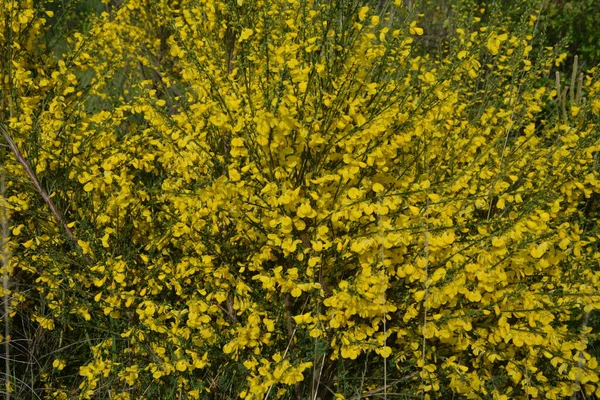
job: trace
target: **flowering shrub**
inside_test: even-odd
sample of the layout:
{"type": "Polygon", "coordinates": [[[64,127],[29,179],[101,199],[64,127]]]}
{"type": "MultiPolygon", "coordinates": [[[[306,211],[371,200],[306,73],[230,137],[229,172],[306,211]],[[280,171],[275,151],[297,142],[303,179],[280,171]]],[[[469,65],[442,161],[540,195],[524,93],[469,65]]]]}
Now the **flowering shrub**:
{"type": "Polygon", "coordinates": [[[3,200],[11,225],[7,271],[13,284],[3,290],[9,300],[13,348],[32,359],[16,364],[10,391],[34,389],[39,397],[136,399],[145,398],[356,398],[394,392],[444,398],[562,398],[578,393],[599,395],[597,358],[589,350],[597,335],[591,324],[600,308],[598,239],[600,79],[597,68],[549,77],[567,56],[554,49],[532,45],[541,14],[531,7],[523,22],[489,18],[483,6],[457,22],[440,55],[419,52],[424,20],[405,2],[315,1],[128,0],[108,7],[66,38],[62,55],[55,58],[43,44],[50,18],[68,18],[68,11],[35,8],[33,1],[1,1],[7,24],[1,27],[3,99],[0,124],[6,146],[0,148],[8,188],[3,200]]]}

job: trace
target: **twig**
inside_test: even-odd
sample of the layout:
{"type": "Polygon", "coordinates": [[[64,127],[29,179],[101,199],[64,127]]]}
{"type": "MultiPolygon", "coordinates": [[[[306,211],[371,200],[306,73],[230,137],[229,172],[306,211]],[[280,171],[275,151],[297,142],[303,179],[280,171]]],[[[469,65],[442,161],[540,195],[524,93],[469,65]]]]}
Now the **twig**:
{"type": "MultiPolygon", "coordinates": [[[[369,353],[367,353],[365,359],[365,363],[361,379],[361,383],[358,391],[358,395],[360,396],[362,392],[364,385],[365,378],[366,374],[369,356],[369,353]]],[[[387,383],[383,385],[385,386],[387,383]]]]}
{"type": "MultiPolygon", "coordinates": [[[[317,400],[320,384],[321,386],[321,378],[323,371],[324,366],[325,364],[325,360],[326,354],[322,354],[320,362],[321,366],[320,366],[318,375],[317,377],[316,370],[316,366],[315,364],[315,369],[313,371],[313,377],[312,400],[317,400]],[[315,385],[316,382],[316,387],[315,385]]],[[[316,347],[316,343],[315,341],[315,345],[316,347]]]]}
{"type": "Polygon", "coordinates": [[[392,383],[388,385],[379,387],[368,391],[364,393],[352,397],[348,400],[360,400],[360,399],[375,395],[383,391],[385,391],[396,384],[401,381],[408,380],[420,374],[418,373],[420,372],[414,372],[412,373],[407,375],[396,380],[392,383]]]}
{"type": "Polygon", "coordinates": [[[229,302],[227,302],[227,308],[223,307],[221,304],[217,303],[217,306],[228,316],[232,323],[236,323],[238,322],[237,317],[229,302]]]}

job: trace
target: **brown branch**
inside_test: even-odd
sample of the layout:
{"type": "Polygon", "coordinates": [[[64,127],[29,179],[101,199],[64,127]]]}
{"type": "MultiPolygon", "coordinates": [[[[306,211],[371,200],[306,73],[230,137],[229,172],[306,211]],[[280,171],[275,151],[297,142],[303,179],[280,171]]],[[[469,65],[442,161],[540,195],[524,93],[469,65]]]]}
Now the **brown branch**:
{"type": "Polygon", "coordinates": [[[230,321],[234,324],[238,322],[237,316],[235,311],[233,308],[233,299],[231,295],[230,295],[226,301],[225,303],[226,303],[227,308],[226,308],[222,305],[216,301],[216,305],[229,317],[230,321]]]}
{"type": "Polygon", "coordinates": [[[47,193],[42,187],[35,173],[26,158],[22,154],[4,126],[0,125],[2,135],[19,163],[20,163],[29,177],[35,188],[49,208],[52,214],[67,236],[72,243],[85,257],[89,264],[92,264],[92,260],[83,252],[70,228],[68,226],[60,212],[57,208],[53,201],[47,193]]]}
{"type": "Polygon", "coordinates": [[[238,321],[235,310],[234,311],[233,306],[234,300],[233,295],[230,294],[228,297],[227,302],[227,307],[228,313],[230,316],[230,317],[234,323],[237,323],[238,321]]]}
{"type": "Polygon", "coordinates": [[[235,52],[236,34],[234,30],[230,27],[228,27],[226,35],[227,57],[227,73],[230,74],[233,72],[233,63],[235,56],[235,52]]]}

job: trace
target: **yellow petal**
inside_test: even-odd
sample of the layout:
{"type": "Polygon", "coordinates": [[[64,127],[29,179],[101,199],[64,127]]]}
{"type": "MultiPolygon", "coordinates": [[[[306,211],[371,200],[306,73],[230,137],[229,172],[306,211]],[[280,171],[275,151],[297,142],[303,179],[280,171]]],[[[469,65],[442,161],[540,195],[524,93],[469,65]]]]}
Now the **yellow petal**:
{"type": "Polygon", "coordinates": [[[505,240],[502,238],[494,237],[492,240],[492,245],[495,247],[503,247],[505,244],[505,240]]]}
{"type": "Polygon", "coordinates": [[[364,6],[359,9],[358,16],[360,21],[364,21],[369,10],[369,8],[368,6],[364,6]]]}
{"type": "Polygon", "coordinates": [[[243,29],[243,30],[241,33],[238,41],[241,42],[247,39],[254,33],[252,29],[243,29]]]}

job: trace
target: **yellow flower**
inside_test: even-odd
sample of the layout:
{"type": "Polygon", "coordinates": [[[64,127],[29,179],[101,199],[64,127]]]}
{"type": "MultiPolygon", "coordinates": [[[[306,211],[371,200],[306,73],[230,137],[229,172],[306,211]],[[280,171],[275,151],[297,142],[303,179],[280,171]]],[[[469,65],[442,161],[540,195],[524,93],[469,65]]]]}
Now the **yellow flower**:
{"type": "Polygon", "coordinates": [[[316,212],[312,209],[311,205],[307,202],[303,202],[298,208],[296,213],[298,217],[303,218],[313,218],[316,216],[316,212]]]}
{"type": "Polygon", "coordinates": [[[383,191],[384,191],[384,189],[383,185],[379,183],[374,183],[376,184],[373,184],[372,188],[374,192],[379,193],[383,191]]]}
{"type": "Polygon", "coordinates": [[[55,359],[53,362],[53,368],[54,368],[60,371],[64,369],[66,365],[66,361],[62,359],[55,359]]]}
{"type": "Polygon", "coordinates": [[[240,42],[241,42],[248,39],[254,32],[252,29],[245,28],[247,29],[243,29],[238,40],[240,42]]]}
{"type": "Polygon", "coordinates": [[[358,12],[358,17],[360,21],[364,21],[369,10],[369,8],[368,6],[364,6],[360,8],[358,12]]]}
{"type": "Polygon", "coordinates": [[[383,358],[387,358],[391,355],[392,351],[392,348],[389,346],[385,346],[381,348],[378,348],[375,350],[377,354],[381,355],[383,358]]]}
{"type": "Polygon", "coordinates": [[[424,32],[422,28],[416,26],[418,22],[414,21],[410,23],[409,29],[409,33],[412,35],[416,35],[420,36],[423,35],[424,32]]]}
{"type": "Polygon", "coordinates": [[[183,360],[179,360],[176,364],[175,366],[177,370],[178,371],[182,372],[187,370],[188,366],[188,365],[187,361],[183,360]]]}
{"type": "Polygon", "coordinates": [[[538,259],[542,257],[548,249],[549,246],[547,242],[544,242],[539,245],[532,248],[530,252],[530,255],[534,258],[538,259]]]}
{"type": "Polygon", "coordinates": [[[241,179],[241,175],[239,173],[236,169],[230,168],[229,171],[229,176],[232,181],[235,182],[239,181],[241,179]]]}

